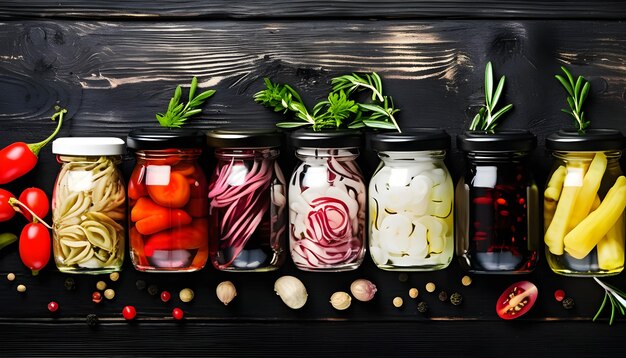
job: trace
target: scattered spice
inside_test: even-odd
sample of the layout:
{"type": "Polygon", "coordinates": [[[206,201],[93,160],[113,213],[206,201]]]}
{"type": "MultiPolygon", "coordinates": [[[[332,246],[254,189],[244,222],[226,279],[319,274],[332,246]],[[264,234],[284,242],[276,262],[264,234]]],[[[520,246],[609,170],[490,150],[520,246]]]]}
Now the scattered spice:
{"type": "Polygon", "coordinates": [[[434,283],[430,282],[426,284],[425,288],[427,292],[431,293],[435,291],[436,289],[436,285],[434,283]]]}
{"type": "Polygon", "coordinates": [[[111,300],[115,297],[115,291],[112,289],[107,289],[104,291],[104,295],[106,299],[111,300]]]}
{"type": "Polygon", "coordinates": [[[26,286],[22,284],[21,284],[17,286],[17,291],[21,293],[24,293],[26,290],[26,286]]]}
{"type": "Polygon", "coordinates": [[[394,307],[398,308],[402,307],[403,303],[403,299],[400,297],[395,297],[392,302],[394,306],[394,307]]]}
{"type": "Polygon", "coordinates": [[[159,292],[158,286],[156,284],[152,284],[150,285],[149,285],[147,290],[149,295],[153,296],[158,294],[159,292]]]}
{"type": "Polygon", "coordinates": [[[446,291],[441,291],[438,295],[438,299],[443,302],[447,301],[448,297],[448,295],[446,291]]]}
{"type": "Polygon", "coordinates": [[[94,291],[92,294],[92,301],[97,304],[101,302],[102,300],[102,294],[98,291],[94,291]]]}
{"type": "Polygon", "coordinates": [[[184,288],[186,289],[181,290],[179,294],[179,297],[181,301],[187,303],[187,302],[191,302],[194,298],[194,291],[188,288],[184,288]]]}
{"type": "Polygon", "coordinates": [[[450,301],[453,305],[457,306],[462,304],[463,298],[461,294],[457,292],[454,292],[450,297],[450,301]]]}
{"type": "Polygon", "coordinates": [[[276,293],[287,306],[292,309],[300,309],[305,305],[308,297],[308,294],[304,285],[298,278],[291,276],[283,276],[275,281],[274,290],[276,293]]]}
{"type": "Polygon", "coordinates": [[[168,302],[170,300],[171,296],[171,294],[167,291],[162,291],[160,297],[163,303],[164,302],[168,302]]]}
{"type": "Polygon", "coordinates": [[[404,273],[400,273],[398,276],[399,281],[402,282],[407,282],[408,280],[408,274],[404,273]]]}
{"type": "Polygon", "coordinates": [[[75,281],[73,278],[69,277],[65,279],[64,284],[65,289],[69,291],[72,291],[76,289],[75,282],[75,281]]]}
{"type": "Polygon", "coordinates": [[[563,307],[568,310],[573,309],[575,305],[574,299],[570,297],[566,297],[562,302],[563,307]]]}
{"type": "Polygon", "coordinates": [[[14,273],[8,273],[7,276],[7,280],[12,282],[13,281],[15,280],[16,276],[14,273]]]}
{"type": "Polygon", "coordinates": [[[118,281],[120,276],[119,272],[112,272],[109,276],[109,277],[112,282],[114,282],[118,281]]]}
{"type": "Polygon", "coordinates": [[[426,302],[422,301],[418,304],[417,308],[418,312],[422,313],[423,314],[427,312],[428,312],[429,308],[428,304],[426,302]]]}
{"type": "Polygon", "coordinates": [[[559,289],[555,291],[554,296],[556,301],[558,302],[562,302],[565,298],[565,291],[561,289],[559,289]]]}
{"type": "Polygon", "coordinates": [[[333,307],[334,308],[338,310],[345,310],[349,308],[351,304],[351,297],[348,293],[340,291],[333,293],[330,299],[330,302],[333,307]]]}
{"type": "Polygon", "coordinates": [[[136,311],[135,307],[131,306],[125,306],[122,311],[122,313],[123,317],[127,320],[133,320],[136,316],[136,311]]]}
{"type": "Polygon", "coordinates": [[[463,286],[470,286],[472,283],[472,279],[471,277],[466,275],[462,277],[461,282],[463,286]]]}
{"type": "Polygon", "coordinates": [[[184,317],[184,312],[182,309],[178,308],[174,308],[172,312],[172,317],[176,320],[182,320],[184,317]]]}
{"type": "Polygon", "coordinates": [[[96,284],[96,286],[97,290],[102,291],[104,291],[105,290],[107,286],[106,282],[102,281],[98,281],[96,284]]]}
{"type": "Polygon", "coordinates": [[[355,299],[360,301],[365,302],[369,301],[373,299],[377,291],[377,287],[370,281],[366,279],[357,279],[350,285],[350,290],[355,299]]]}
{"type": "Polygon", "coordinates": [[[228,305],[237,295],[237,291],[234,285],[231,281],[224,281],[217,285],[216,294],[218,298],[224,305],[228,305]]]}
{"type": "Polygon", "coordinates": [[[411,288],[409,291],[409,297],[414,299],[418,297],[419,293],[418,289],[416,288],[411,288]]]}
{"type": "Polygon", "coordinates": [[[137,280],[135,284],[137,289],[140,290],[142,290],[146,288],[146,282],[143,280],[137,280]]]}
{"type": "Polygon", "coordinates": [[[59,306],[57,302],[53,301],[52,301],[48,303],[47,308],[50,312],[54,313],[55,312],[59,309],[59,306]]]}
{"type": "Polygon", "coordinates": [[[86,317],[86,324],[90,327],[94,327],[98,325],[98,320],[99,322],[98,316],[95,314],[88,314],[86,317]]]}

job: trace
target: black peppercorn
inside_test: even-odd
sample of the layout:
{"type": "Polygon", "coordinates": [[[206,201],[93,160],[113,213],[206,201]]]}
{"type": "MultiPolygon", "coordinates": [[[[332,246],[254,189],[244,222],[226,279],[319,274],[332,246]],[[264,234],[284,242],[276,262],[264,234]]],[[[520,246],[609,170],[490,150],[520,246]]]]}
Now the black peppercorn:
{"type": "Polygon", "coordinates": [[[158,286],[154,284],[148,286],[148,290],[147,290],[149,294],[153,296],[158,294],[159,292],[158,286]]]}
{"type": "Polygon", "coordinates": [[[570,310],[568,309],[573,309],[575,305],[574,299],[570,297],[566,297],[562,302],[562,304],[564,308],[570,310]]]}
{"type": "Polygon", "coordinates": [[[446,291],[441,291],[438,296],[439,300],[443,302],[447,301],[448,297],[448,295],[446,291]]]}
{"type": "Polygon", "coordinates": [[[93,327],[97,326],[98,322],[98,316],[95,314],[88,314],[86,317],[86,322],[89,327],[93,327]]]}
{"type": "Polygon", "coordinates": [[[461,294],[457,292],[456,292],[452,294],[450,298],[451,303],[456,306],[460,305],[462,302],[463,298],[461,294]]]}
{"type": "Polygon", "coordinates": [[[75,282],[73,278],[69,277],[67,278],[66,278],[64,282],[64,286],[66,290],[71,291],[75,290],[75,282]]]}
{"type": "Polygon", "coordinates": [[[146,288],[146,282],[142,280],[137,280],[135,284],[136,284],[136,288],[139,290],[142,290],[146,288]]]}
{"type": "Polygon", "coordinates": [[[429,307],[427,303],[423,301],[419,302],[417,309],[420,313],[426,313],[428,311],[429,307]]]}

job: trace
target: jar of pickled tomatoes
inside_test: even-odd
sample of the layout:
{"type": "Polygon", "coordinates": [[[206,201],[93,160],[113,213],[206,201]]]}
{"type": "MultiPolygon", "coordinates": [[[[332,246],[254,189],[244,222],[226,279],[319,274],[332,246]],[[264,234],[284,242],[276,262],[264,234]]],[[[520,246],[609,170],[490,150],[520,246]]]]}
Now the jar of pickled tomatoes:
{"type": "Polygon", "coordinates": [[[195,271],[204,267],[208,258],[208,210],[207,181],[198,162],[206,136],[201,132],[191,130],[162,128],[164,129],[143,129],[130,132],[127,139],[127,146],[135,152],[136,164],[128,184],[129,212],[129,232],[131,259],[136,269],[140,271],[159,272],[195,271]]]}
{"type": "Polygon", "coordinates": [[[529,155],[536,146],[536,137],[526,130],[503,130],[493,133],[468,131],[457,137],[457,147],[465,152],[465,171],[456,188],[456,238],[457,254],[463,267],[471,272],[480,273],[529,273],[535,268],[538,258],[538,245],[540,241],[541,229],[538,201],[538,190],[532,175],[529,155]]]}
{"type": "Polygon", "coordinates": [[[370,254],[374,262],[379,268],[387,270],[418,271],[441,270],[450,264],[454,252],[453,201],[454,188],[452,179],[444,163],[445,154],[450,145],[450,136],[443,130],[428,128],[415,128],[401,133],[381,133],[373,135],[370,140],[372,149],[376,151],[381,161],[369,184],[369,244],[370,254]]]}
{"type": "Polygon", "coordinates": [[[209,183],[209,248],[211,262],[215,268],[225,271],[269,271],[277,269],[284,261],[286,254],[286,183],[277,161],[282,134],[272,129],[247,129],[218,129],[207,132],[207,142],[210,147],[214,147],[217,164],[209,183]]]}
{"type": "Polygon", "coordinates": [[[626,188],[626,180],[620,167],[619,160],[626,145],[626,139],[618,130],[606,129],[592,129],[581,135],[576,130],[562,130],[549,136],[546,141],[546,148],[552,152],[554,163],[544,193],[544,238],[547,260],[552,270],[556,273],[571,276],[605,276],[618,274],[624,269],[624,263],[626,188]]]}
{"type": "Polygon", "coordinates": [[[293,173],[289,183],[289,224],[291,257],[297,268],[307,271],[346,271],[358,268],[364,258],[365,250],[365,208],[366,194],[363,176],[355,160],[358,156],[361,139],[360,132],[348,130],[321,131],[297,130],[291,134],[292,143],[296,148],[296,156],[301,161],[293,173]]]}

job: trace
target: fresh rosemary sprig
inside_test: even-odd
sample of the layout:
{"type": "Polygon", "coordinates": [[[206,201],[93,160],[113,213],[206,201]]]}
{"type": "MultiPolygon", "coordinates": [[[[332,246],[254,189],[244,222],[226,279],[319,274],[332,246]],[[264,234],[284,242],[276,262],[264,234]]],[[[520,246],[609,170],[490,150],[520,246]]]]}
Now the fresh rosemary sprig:
{"type": "Polygon", "coordinates": [[[500,117],[511,109],[513,105],[509,104],[496,111],[496,106],[499,100],[503,90],[505,82],[505,76],[501,77],[494,93],[493,88],[493,71],[491,62],[488,62],[485,69],[485,104],[479,111],[473,119],[469,129],[471,130],[488,131],[493,131],[497,125],[500,117]]]}
{"type": "Polygon", "coordinates": [[[198,85],[198,81],[196,77],[193,77],[189,92],[188,100],[187,104],[179,103],[182,95],[182,89],[180,85],[175,89],[174,95],[170,101],[166,113],[157,113],[156,117],[162,127],[175,128],[180,128],[189,117],[201,113],[202,109],[198,108],[210,97],[217,91],[213,90],[208,90],[201,93],[196,97],[195,94],[198,85]]]}
{"type": "Polygon", "coordinates": [[[590,83],[581,76],[578,76],[575,82],[571,73],[563,66],[561,68],[566,77],[559,75],[555,75],[555,77],[562,85],[568,93],[567,102],[570,108],[571,109],[562,109],[563,112],[573,116],[575,124],[578,128],[579,133],[584,133],[586,129],[590,124],[590,121],[586,120],[582,108],[585,100],[589,92],[590,87],[590,83]]]}
{"type": "Polygon", "coordinates": [[[592,321],[596,321],[603,310],[604,309],[608,299],[611,305],[611,314],[609,322],[609,326],[613,324],[615,315],[616,307],[622,315],[626,315],[626,293],[608,284],[602,282],[594,276],[594,280],[605,290],[604,298],[597,312],[592,321]]]}
{"type": "Polygon", "coordinates": [[[253,96],[255,101],[277,112],[287,113],[291,111],[301,121],[295,122],[289,121],[277,123],[277,127],[291,128],[309,125],[316,131],[325,128],[339,128],[343,126],[350,128],[361,128],[366,126],[374,128],[395,129],[401,131],[393,115],[400,110],[394,108],[392,98],[387,96],[383,95],[381,78],[375,73],[360,76],[356,74],[346,75],[332,79],[333,88],[326,99],[317,103],[310,114],[299,94],[291,86],[284,84],[277,84],[266,78],[265,82],[266,88],[253,96]],[[372,103],[360,103],[350,97],[361,90],[370,90],[372,94],[372,103]]]}

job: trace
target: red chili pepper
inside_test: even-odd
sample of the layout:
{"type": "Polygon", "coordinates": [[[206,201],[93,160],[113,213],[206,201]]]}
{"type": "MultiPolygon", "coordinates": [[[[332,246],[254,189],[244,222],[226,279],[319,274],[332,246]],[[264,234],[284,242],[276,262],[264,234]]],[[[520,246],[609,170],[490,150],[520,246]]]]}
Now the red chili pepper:
{"type": "Polygon", "coordinates": [[[138,263],[141,266],[148,266],[149,264],[147,260],[146,256],[144,252],[144,244],[142,235],[134,227],[129,230],[130,245],[131,249],[131,254],[136,264],[138,263]]]}
{"type": "Polygon", "coordinates": [[[145,166],[136,166],[131,175],[130,179],[128,183],[128,197],[134,200],[137,200],[142,197],[148,195],[146,186],[144,182],[145,178],[145,174],[146,168],[145,166]]]}
{"type": "Polygon", "coordinates": [[[194,219],[192,223],[189,225],[174,229],[159,232],[153,235],[149,236],[144,245],[144,252],[149,258],[153,255],[155,250],[176,250],[181,249],[186,250],[190,250],[202,248],[208,246],[208,221],[205,219],[194,219]]]}
{"type": "Polygon", "coordinates": [[[38,143],[29,144],[22,142],[18,142],[11,144],[0,151],[0,168],[3,168],[0,172],[0,184],[6,184],[24,175],[34,168],[37,162],[39,152],[49,141],[53,139],[59,131],[63,121],[63,115],[68,111],[64,109],[60,109],[52,116],[52,120],[59,119],[56,129],[48,138],[38,143]]]}
{"type": "Polygon", "coordinates": [[[7,221],[11,219],[15,216],[16,211],[13,207],[9,202],[11,198],[15,198],[13,194],[6,190],[0,188],[0,222],[7,221]]]}
{"type": "Polygon", "coordinates": [[[20,236],[19,245],[19,251],[22,262],[36,275],[41,269],[45,267],[49,260],[51,249],[51,243],[49,230],[41,223],[28,223],[23,229],[20,236]]]}
{"type": "Polygon", "coordinates": [[[184,211],[179,209],[172,209],[160,214],[153,215],[138,221],[135,226],[138,232],[144,235],[154,234],[163,230],[188,225],[192,222],[192,217],[184,211]]]}

